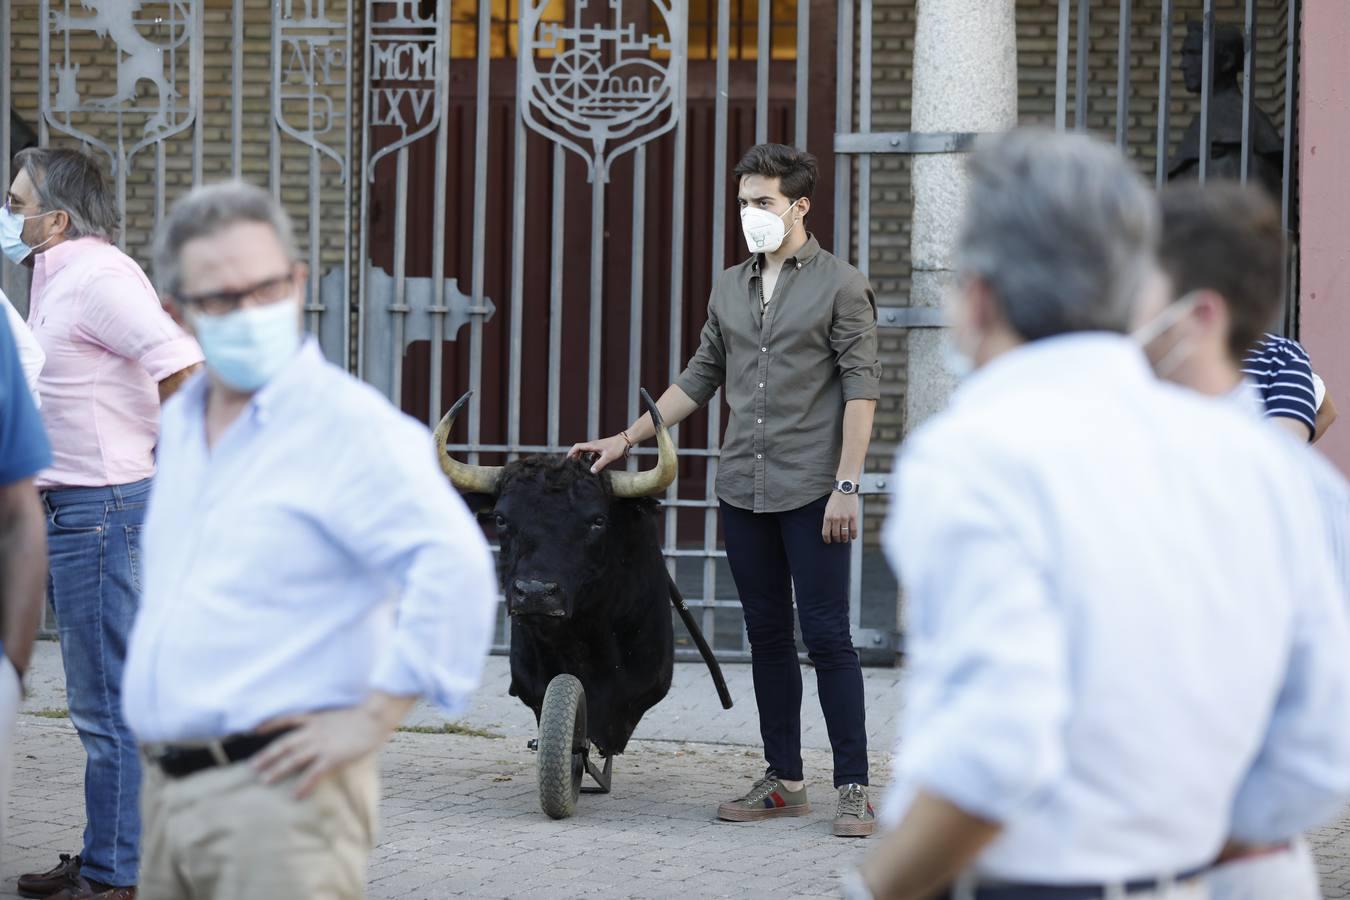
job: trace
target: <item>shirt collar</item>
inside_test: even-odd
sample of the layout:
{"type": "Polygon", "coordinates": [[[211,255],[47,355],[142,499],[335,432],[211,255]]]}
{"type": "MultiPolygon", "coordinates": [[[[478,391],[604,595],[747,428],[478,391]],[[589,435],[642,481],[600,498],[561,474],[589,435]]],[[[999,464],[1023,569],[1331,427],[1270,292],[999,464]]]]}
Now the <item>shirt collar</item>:
{"type": "Polygon", "coordinates": [[[259,423],[264,423],[291,397],[298,393],[305,393],[304,389],[324,364],[324,358],[315,338],[307,335],[294,358],[275,376],[253,396],[250,405],[259,423]]]}
{"type": "Polygon", "coordinates": [[[1067,377],[1108,383],[1143,382],[1155,379],[1146,357],[1137,343],[1125,335],[1108,332],[1075,332],[1028,342],[1003,354],[979,369],[962,382],[954,399],[958,402],[979,401],[1035,384],[1060,383],[1067,377]]]}
{"type": "Polygon", "coordinates": [[[34,261],[34,278],[49,279],[54,276],[85,251],[98,246],[108,246],[108,242],[100,237],[90,236],[64,241],[36,254],[34,261]]]}
{"type": "MultiPolygon", "coordinates": [[[[259,424],[265,423],[285,404],[288,399],[298,393],[308,395],[304,388],[325,363],[316,339],[308,335],[293,359],[275,376],[252,396],[244,414],[254,417],[259,424]]],[[[204,417],[207,394],[210,384],[209,376],[204,372],[196,376],[181,389],[185,402],[197,417],[204,417]]]]}
{"type": "MultiPolygon", "coordinates": [[[[793,257],[788,258],[784,263],[785,267],[790,264],[800,267],[810,262],[820,251],[820,246],[814,235],[808,232],[806,242],[793,257]]],[[[760,271],[764,254],[754,254],[750,261],[750,273],[757,275],[760,271]]]]}

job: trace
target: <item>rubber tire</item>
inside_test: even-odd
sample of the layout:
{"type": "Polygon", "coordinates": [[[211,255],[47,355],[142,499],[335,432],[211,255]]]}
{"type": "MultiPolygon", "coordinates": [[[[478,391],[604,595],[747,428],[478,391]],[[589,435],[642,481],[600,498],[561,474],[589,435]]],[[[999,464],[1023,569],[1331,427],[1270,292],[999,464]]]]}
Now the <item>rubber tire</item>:
{"type": "Polygon", "coordinates": [[[582,752],[588,747],[586,701],[583,685],[577,678],[569,674],[561,674],[554,677],[547,688],[540,715],[537,760],[537,775],[540,804],[544,812],[554,819],[568,818],[574,814],[585,770],[582,752]]]}

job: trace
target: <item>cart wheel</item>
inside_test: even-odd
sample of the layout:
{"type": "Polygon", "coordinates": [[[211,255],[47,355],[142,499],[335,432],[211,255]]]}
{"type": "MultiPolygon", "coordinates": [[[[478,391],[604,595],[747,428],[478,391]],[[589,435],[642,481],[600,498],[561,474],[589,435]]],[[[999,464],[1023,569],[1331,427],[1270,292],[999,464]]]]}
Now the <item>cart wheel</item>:
{"type": "Polygon", "coordinates": [[[574,814],[585,767],[586,752],[588,748],[586,700],[581,681],[569,674],[560,674],[552,679],[547,688],[540,718],[537,763],[538,788],[541,806],[550,817],[558,820],[574,814]]]}

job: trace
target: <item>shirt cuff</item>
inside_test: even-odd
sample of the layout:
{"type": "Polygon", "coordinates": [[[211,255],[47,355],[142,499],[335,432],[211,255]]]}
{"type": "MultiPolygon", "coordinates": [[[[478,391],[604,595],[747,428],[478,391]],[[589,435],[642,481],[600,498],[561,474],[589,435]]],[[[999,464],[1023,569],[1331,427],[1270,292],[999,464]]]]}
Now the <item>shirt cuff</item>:
{"type": "Polygon", "coordinates": [[[203,362],[204,357],[196,341],[186,334],[158,345],[140,356],[139,362],[154,381],[159,382],[193,365],[203,362]]]}
{"type": "Polygon", "coordinates": [[[676,380],[675,384],[700,406],[706,404],[717,390],[718,385],[710,383],[686,369],[676,380]]]}
{"type": "Polygon", "coordinates": [[[473,692],[478,687],[478,678],[455,673],[443,666],[429,661],[419,664],[413,662],[415,651],[407,651],[396,638],[378,660],[371,679],[371,688],[395,696],[413,696],[425,699],[452,716],[466,712],[473,692]]]}
{"type": "Polygon", "coordinates": [[[879,400],[881,395],[879,378],[871,373],[856,372],[847,374],[842,379],[842,390],[844,401],[859,400],[879,400]]]}

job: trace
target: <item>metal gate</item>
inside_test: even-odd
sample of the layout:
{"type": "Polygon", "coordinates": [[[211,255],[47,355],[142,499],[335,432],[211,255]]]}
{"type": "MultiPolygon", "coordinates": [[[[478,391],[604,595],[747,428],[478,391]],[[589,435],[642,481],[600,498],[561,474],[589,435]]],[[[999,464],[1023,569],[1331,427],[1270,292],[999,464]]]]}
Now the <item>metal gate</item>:
{"type": "MultiPolygon", "coordinates": [[[[904,390],[902,338],[906,330],[941,325],[932,309],[910,307],[908,295],[908,162],[914,153],[964,150],[974,135],[912,133],[898,94],[906,95],[915,0],[66,0],[0,1],[0,144],[78,142],[107,159],[127,221],[118,239],[134,257],[147,260],[150,236],[169,203],[195,183],[234,176],[266,184],[294,216],[312,276],[305,312],[328,357],[376,385],[408,413],[432,423],[464,389],[475,395],[452,446],[472,460],[495,463],[523,454],[560,452],[579,439],[615,432],[637,415],[637,387],[658,390],[673,379],[695,348],[712,279],[745,254],[729,203],[734,154],[763,139],[803,145],[822,161],[810,227],[832,251],[856,264],[878,286],[887,369],[884,405],[904,390]]],[[[1298,0],[1119,0],[1109,15],[1090,0],[1016,0],[1023,120],[1107,132],[1162,184],[1195,120],[1198,177],[1211,176],[1211,111],[1231,108],[1232,90],[1209,79],[1194,98],[1179,85],[1173,62],[1191,51],[1183,24],[1199,22],[1201,64],[1214,70],[1226,22],[1242,31],[1240,172],[1278,167],[1286,224],[1296,232],[1293,158],[1298,0]],[[1280,154],[1255,139],[1263,116],[1281,136],[1280,154]]],[[[720,396],[679,428],[680,476],[665,497],[664,546],[669,565],[721,656],[748,657],[739,605],[720,544],[714,487],[725,414],[720,396]]],[[[893,437],[879,433],[864,484],[863,538],[852,547],[851,615],[856,644],[889,661],[897,648],[896,584],[875,544],[893,437]]],[[[0,261],[0,286],[25,309],[27,271],[0,261]]],[[[9,154],[0,154],[0,181],[10,179],[9,154]]]]}

